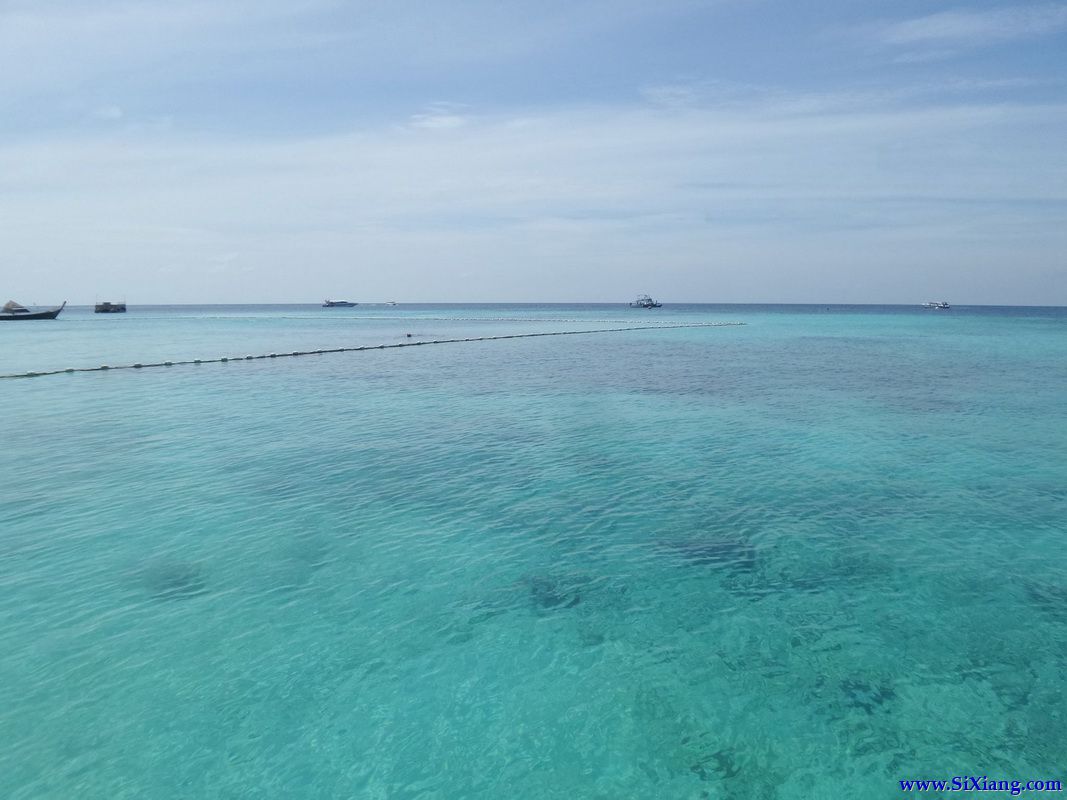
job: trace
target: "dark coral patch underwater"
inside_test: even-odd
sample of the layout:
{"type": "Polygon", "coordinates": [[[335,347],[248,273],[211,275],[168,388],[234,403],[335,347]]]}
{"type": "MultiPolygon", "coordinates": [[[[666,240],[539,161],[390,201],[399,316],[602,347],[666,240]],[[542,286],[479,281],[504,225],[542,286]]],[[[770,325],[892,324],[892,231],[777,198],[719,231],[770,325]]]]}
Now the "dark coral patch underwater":
{"type": "Polygon", "coordinates": [[[208,590],[207,578],[202,567],[196,563],[181,561],[160,561],[147,565],[140,573],[140,583],[154,599],[162,600],[185,599],[205,594],[208,590]]]}
{"type": "Polygon", "coordinates": [[[577,579],[567,579],[544,575],[532,575],[523,578],[520,582],[527,590],[529,599],[535,611],[544,612],[560,609],[572,608],[578,605],[582,599],[581,588],[585,581],[577,579]]]}
{"type": "Polygon", "coordinates": [[[658,545],[657,551],[679,558],[690,566],[700,566],[721,567],[735,572],[750,573],[756,569],[758,562],[758,552],[754,545],[742,538],[687,539],[669,540],[658,545]]]}

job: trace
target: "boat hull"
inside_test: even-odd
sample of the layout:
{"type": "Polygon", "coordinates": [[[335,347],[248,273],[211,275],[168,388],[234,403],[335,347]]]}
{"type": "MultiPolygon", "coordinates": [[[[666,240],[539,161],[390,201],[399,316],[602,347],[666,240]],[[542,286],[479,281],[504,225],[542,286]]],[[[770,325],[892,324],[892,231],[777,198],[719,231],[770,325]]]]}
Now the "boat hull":
{"type": "Polygon", "coordinates": [[[61,306],[56,308],[45,311],[22,313],[18,313],[0,312],[0,321],[35,320],[56,319],[60,313],[65,307],[65,301],[61,306]]]}
{"type": "Polygon", "coordinates": [[[641,308],[645,309],[660,308],[662,304],[654,300],[648,295],[641,295],[634,301],[629,303],[629,308],[641,308]]]}

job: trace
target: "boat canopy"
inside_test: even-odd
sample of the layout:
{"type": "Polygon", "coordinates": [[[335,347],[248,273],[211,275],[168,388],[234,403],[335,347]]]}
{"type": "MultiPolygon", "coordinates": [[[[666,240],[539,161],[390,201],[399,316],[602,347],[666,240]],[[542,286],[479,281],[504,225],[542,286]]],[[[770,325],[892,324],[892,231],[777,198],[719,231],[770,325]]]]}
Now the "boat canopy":
{"type": "Polygon", "coordinates": [[[3,311],[11,313],[19,313],[29,311],[25,307],[10,299],[2,308],[3,311]]]}

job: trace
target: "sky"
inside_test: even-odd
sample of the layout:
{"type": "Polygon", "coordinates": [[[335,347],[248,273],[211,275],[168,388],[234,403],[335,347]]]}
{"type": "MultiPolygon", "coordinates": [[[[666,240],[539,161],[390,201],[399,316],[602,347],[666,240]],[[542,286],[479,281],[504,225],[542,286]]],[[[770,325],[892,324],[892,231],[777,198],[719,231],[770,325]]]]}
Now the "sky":
{"type": "Polygon", "coordinates": [[[526,0],[343,2],[332,0],[0,0],[0,297],[41,304],[125,299],[130,303],[318,302],[327,297],[370,302],[624,302],[643,292],[667,302],[914,303],[943,298],[955,304],[1067,305],[1067,2],[1026,3],[853,0],[526,0]]]}

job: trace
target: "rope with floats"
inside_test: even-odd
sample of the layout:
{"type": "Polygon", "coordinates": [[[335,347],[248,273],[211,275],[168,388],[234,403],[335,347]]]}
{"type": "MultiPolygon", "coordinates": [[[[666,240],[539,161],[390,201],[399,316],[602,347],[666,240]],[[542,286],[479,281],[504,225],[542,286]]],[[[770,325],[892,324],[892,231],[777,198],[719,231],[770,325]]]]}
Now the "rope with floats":
{"type": "Polygon", "coordinates": [[[742,326],[744,322],[712,322],[594,329],[513,334],[401,342],[397,343],[285,352],[276,352],[260,355],[228,356],[213,358],[126,364],[37,371],[0,375],[0,379],[32,378],[63,374],[102,372],[117,370],[136,370],[153,368],[247,361],[352,352],[385,350],[406,347],[553,336],[690,328],[725,327],[742,326]]]}

